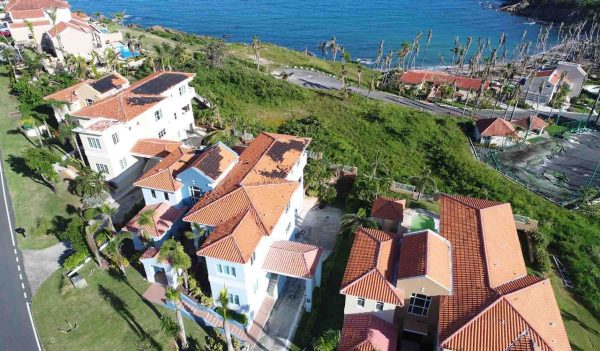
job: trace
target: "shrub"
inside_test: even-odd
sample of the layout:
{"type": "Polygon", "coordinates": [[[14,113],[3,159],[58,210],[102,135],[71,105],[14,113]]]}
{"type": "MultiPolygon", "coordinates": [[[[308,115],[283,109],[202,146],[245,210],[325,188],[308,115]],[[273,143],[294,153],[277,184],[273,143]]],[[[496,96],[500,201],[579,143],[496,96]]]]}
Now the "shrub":
{"type": "Polygon", "coordinates": [[[550,271],[551,267],[550,257],[548,251],[548,239],[541,233],[537,231],[529,233],[531,238],[533,246],[533,253],[535,261],[536,266],[538,270],[545,274],[550,271]]]}
{"type": "Polygon", "coordinates": [[[76,251],[65,259],[63,266],[66,271],[70,271],[74,269],[85,260],[88,256],[88,252],[86,251],[76,251]]]}

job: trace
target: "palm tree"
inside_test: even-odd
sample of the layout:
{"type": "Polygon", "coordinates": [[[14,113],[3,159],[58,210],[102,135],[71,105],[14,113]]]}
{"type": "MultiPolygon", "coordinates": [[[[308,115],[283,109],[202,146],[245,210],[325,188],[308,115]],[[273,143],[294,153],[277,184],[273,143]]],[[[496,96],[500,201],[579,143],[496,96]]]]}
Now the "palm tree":
{"type": "Polygon", "coordinates": [[[223,319],[223,327],[226,339],[227,347],[227,351],[234,351],[228,318],[229,318],[229,307],[228,309],[229,303],[229,296],[228,291],[226,287],[225,287],[219,292],[219,296],[218,300],[220,305],[217,311],[223,319]]]}
{"type": "Polygon", "coordinates": [[[159,260],[164,261],[168,261],[178,272],[182,273],[184,280],[184,285],[186,290],[189,290],[189,279],[187,271],[191,266],[191,260],[181,244],[173,239],[167,239],[162,245],[159,251],[159,260]]]}
{"type": "Polygon", "coordinates": [[[74,181],[75,183],[75,191],[78,195],[83,196],[97,196],[107,190],[107,187],[104,175],[100,172],[97,172],[88,167],[83,167],[74,181]]]}
{"type": "Polygon", "coordinates": [[[329,40],[327,44],[330,49],[331,49],[332,57],[332,58],[334,62],[336,61],[337,53],[342,49],[340,45],[338,44],[335,36],[333,36],[331,40],[329,40]]]}
{"type": "Polygon", "coordinates": [[[124,22],[126,15],[125,17],[125,12],[123,9],[123,11],[115,13],[113,16],[113,21],[118,24],[122,27],[124,27],[124,22]]]}
{"type": "Polygon", "coordinates": [[[324,332],[315,342],[313,346],[313,351],[334,351],[337,347],[339,343],[340,337],[340,330],[335,330],[329,329],[324,332]]]}
{"type": "Polygon", "coordinates": [[[357,68],[358,87],[362,86],[361,85],[362,66],[362,64],[358,63],[357,68]]]}
{"type": "Polygon", "coordinates": [[[169,337],[173,339],[175,346],[176,350],[180,350],[178,345],[177,340],[179,336],[180,330],[178,323],[174,322],[171,318],[166,315],[162,315],[160,318],[162,331],[169,337]]]}
{"type": "Polygon", "coordinates": [[[114,233],[115,231],[115,227],[112,218],[117,212],[116,208],[108,204],[104,204],[99,208],[100,212],[100,213],[104,214],[107,218],[109,223],[109,227],[110,231],[114,233]]]}
{"type": "Polygon", "coordinates": [[[260,70],[260,52],[263,46],[258,35],[254,35],[251,46],[254,54],[257,70],[260,70]]]}
{"type": "MultiPolygon", "coordinates": [[[[58,8],[54,7],[53,8],[47,11],[47,13],[52,23],[52,28],[56,28],[57,14],[57,9],[58,8]]],[[[63,47],[61,39],[61,35],[58,31],[54,34],[56,34],[57,42],[58,42],[59,50],[64,60],[64,54],[63,47]]]]}
{"type": "Polygon", "coordinates": [[[345,99],[348,97],[348,81],[347,79],[348,71],[345,63],[342,63],[342,69],[340,73],[340,75],[342,83],[341,92],[342,90],[342,98],[345,99]]]}
{"type": "Polygon", "coordinates": [[[137,222],[139,226],[139,232],[140,236],[147,246],[151,241],[151,239],[149,235],[144,229],[144,227],[149,226],[154,224],[154,218],[153,218],[155,211],[154,209],[148,209],[140,214],[138,218],[137,222]]]}
{"type": "Polygon", "coordinates": [[[89,249],[93,254],[99,267],[101,266],[101,260],[98,246],[96,242],[95,235],[98,230],[100,226],[98,222],[94,222],[89,224],[85,227],[85,238],[89,249]]]}
{"type": "Polygon", "coordinates": [[[31,22],[28,20],[24,20],[24,22],[26,25],[30,33],[35,45],[37,54],[42,52],[41,47],[41,45],[37,40],[32,22],[31,22]]]}
{"type": "Polygon", "coordinates": [[[343,215],[340,220],[342,232],[347,233],[351,233],[355,231],[358,227],[371,228],[378,228],[378,224],[371,218],[367,214],[366,210],[363,208],[359,208],[357,213],[352,213],[343,215]]]}
{"type": "Polygon", "coordinates": [[[431,177],[432,171],[426,168],[424,168],[420,176],[415,176],[409,177],[409,181],[413,184],[418,191],[416,200],[419,201],[424,192],[428,189],[432,189],[435,192],[437,192],[437,188],[435,180],[431,177]]]}
{"type": "Polygon", "coordinates": [[[175,309],[177,322],[179,326],[179,335],[182,346],[184,350],[188,348],[188,344],[185,331],[185,328],[182,315],[180,309],[182,307],[181,303],[181,299],[179,291],[171,287],[168,287],[165,292],[165,298],[175,304],[175,309]]]}
{"type": "MultiPolygon", "coordinates": [[[[410,51],[410,43],[406,41],[404,41],[401,46],[401,50],[398,51],[398,57],[399,61],[401,58],[402,62],[402,67],[401,65],[403,72],[405,69],[405,64],[406,58],[408,54],[410,51]]],[[[400,65],[400,62],[398,62],[398,65],[400,65]]]]}
{"type": "Polygon", "coordinates": [[[127,239],[131,239],[133,235],[129,232],[121,232],[116,235],[110,244],[108,248],[111,258],[114,264],[119,267],[122,272],[125,277],[126,275],[126,267],[129,266],[129,262],[127,258],[123,255],[121,249],[123,242],[127,239]]]}
{"type": "Polygon", "coordinates": [[[118,53],[111,47],[107,47],[104,51],[103,53],[104,59],[107,69],[109,72],[114,70],[117,68],[118,60],[118,53]]]}
{"type": "Polygon", "coordinates": [[[383,56],[384,41],[382,40],[381,39],[379,46],[378,53],[374,62],[375,67],[379,66],[380,63],[383,56]]]}
{"type": "Polygon", "coordinates": [[[422,66],[424,66],[425,55],[427,54],[430,44],[432,37],[432,31],[431,29],[428,31],[427,40],[425,51],[425,54],[423,55],[422,62],[422,66]]]}

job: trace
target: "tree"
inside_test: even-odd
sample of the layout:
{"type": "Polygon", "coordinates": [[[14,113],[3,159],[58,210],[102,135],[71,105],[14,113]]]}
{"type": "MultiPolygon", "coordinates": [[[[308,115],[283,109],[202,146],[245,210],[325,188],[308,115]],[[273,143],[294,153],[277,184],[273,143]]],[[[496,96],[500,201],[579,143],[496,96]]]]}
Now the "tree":
{"type": "Polygon", "coordinates": [[[54,193],[56,193],[56,183],[58,180],[58,174],[54,168],[54,164],[60,162],[60,157],[52,152],[48,150],[40,148],[29,148],[24,152],[23,157],[28,168],[39,177],[51,188],[54,193]]]}
{"type": "Polygon", "coordinates": [[[227,52],[225,44],[223,40],[212,40],[206,45],[205,50],[206,59],[211,66],[219,68],[222,67],[223,62],[226,56],[227,52]]]}
{"type": "Polygon", "coordinates": [[[318,200],[321,206],[323,206],[331,203],[337,196],[337,192],[335,188],[336,187],[329,186],[325,184],[323,184],[322,186],[321,184],[318,194],[318,200]]]}
{"type": "Polygon", "coordinates": [[[251,46],[254,54],[257,70],[260,70],[260,52],[262,48],[263,47],[259,37],[256,35],[254,35],[251,46]]]}
{"type": "Polygon", "coordinates": [[[159,251],[159,260],[169,262],[177,271],[182,273],[184,279],[184,283],[186,290],[189,290],[188,275],[187,271],[191,266],[191,260],[189,256],[185,251],[182,245],[178,242],[173,239],[167,239],[162,245],[159,251]]]}
{"type": "Polygon", "coordinates": [[[414,185],[418,192],[417,195],[417,201],[419,201],[424,192],[428,189],[430,189],[437,193],[437,188],[435,180],[431,176],[431,170],[427,169],[423,169],[421,175],[409,177],[409,181],[414,185]]]}
{"type": "Polygon", "coordinates": [[[26,25],[30,33],[32,39],[35,45],[36,51],[37,53],[41,53],[42,52],[41,48],[41,44],[38,41],[36,37],[34,28],[32,22],[28,20],[24,20],[24,22],[26,25]]]}
{"type": "Polygon", "coordinates": [[[107,190],[107,186],[104,174],[100,172],[97,172],[88,167],[82,167],[77,177],[74,181],[75,185],[75,192],[80,196],[85,197],[98,196],[107,190]]]}
{"type": "Polygon", "coordinates": [[[122,27],[124,27],[124,21],[126,17],[125,12],[126,11],[122,11],[115,13],[113,16],[113,22],[117,23],[118,24],[122,27]]]}
{"type": "Polygon", "coordinates": [[[44,146],[40,130],[37,125],[36,119],[35,118],[31,116],[27,116],[22,118],[19,126],[23,135],[27,136],[26,128],[24,127],[30,126],[34,128],[35,134],[38,138],[39,146],[42,147],[44,146]]]}
{"type": "Polygon", "coordinates": [[[339,343],[340,339],[340,330],[335,330],[329,329],[324,332],[315,342],[313,345],[313,351],[335,351],[339,343]]]}
{"type": "Polygon", "coordinates": [[[101,260],[98,247],[95,236],[100,226],[99,222],[95,222],[88,224],[85,228],[85,234],[86,242],[90,251],[95,257],[97,263],[100,268],[101,264],[101,260]]]}
{"type": "Polygon", "coordinates": [[[340,220],[341,228],[343,233],[350,233],[355,232],[357,228],[361,227],[366,228],[378,228],[378,224],[371,218],[367,215],[367,211],[363,208],[359,208],[357,213],[352,213],[343,215],[340,220]]]}
{"type": "Polygon", "coordinates": [[[139,226],[139,233],[142,240],[148,245],[151,241],[151,239],[149,235],[144,229],[144,227],[155,224],[154,223],[154,219],[153,218],[155,210],[153,209],[148,209],[140,214],[137,221],[139,226]]]}
{"type": "Polygon", "coordinates": [[[161,328],[163,332],[174,340],[175,346],[178,351],[179,348],[177,342],[177,340],[180,334],[180,329],[179,325],[166,315],[164,315],[160,317],[161,323],[161,328]]]}
{"type": "Polygon", "coordinates": [[[358,87],[362,86],[361,85],[362,66],[362,64],[360,63],[358,63],[357,68],[358,87]]]}
{"type": "Polygon", "coordinates": [[[165,292],[165,297],[167,300],[172,301],[175,305],[176,318],[177,320],[179,330],[178,334],[184,351],[188,346],[183,319],[180,308],[182,308],[181,301],[180,292],[172,287],[168,287],[165,292]]]}
{"type": "MultiPolygon", "coordinates": [[[[54,7],[47,11],[47,13],[52,23],[52,28],[56,28],[57,22],[57,9],[58,8],[54,7]]],[[[61,39],[61,33],[56,30],[56,36],[60,53],[63,57],[64,59],[64,54],[63,47],[61,39]]]]}
{"type": "Polygon", "coordinates": [[[229,307],[228,309],[229,301],[229,296],[228,291],[226,287],[225,287],[219,292],[219,296],[218,300],[220,305],[217,309],[217,313],[219,313],[223,319],[223,327],[226,339],[227,347],[227,351],[234,351],[230,329],[229,324],[229,307]]]}
{"type": "Polygon", "coordinates": [[[108,204],[103,204],[99,209],[101,214],[102,213],[107,217],[110,231],[113,233],[116,231],[115,228],[112,218],[117,212],[116,208],[108,204]]]}
{"type": "Polygon", "coordinates": [[[126,274],[126,267],[129,266],[129,262],[127,258],[122,254],[121,248],[125,239],[132,239],[132,233],[128,232],[121,232],[116,234],[114,238],[111,242],[107,248],[112,261],[114,265],[118,267],[122,272],[125,277],[126,274]]]}
{"type": "Polygon", "coordinates": [[[577,209],[582,213],[587,216],[595,216],[600,215],[600,203],[595,203],[600,197],[600,189],[598,188],[587,186],[589,187],[583,187],[579,190],[579,194],[576,203],[577,209]]]}

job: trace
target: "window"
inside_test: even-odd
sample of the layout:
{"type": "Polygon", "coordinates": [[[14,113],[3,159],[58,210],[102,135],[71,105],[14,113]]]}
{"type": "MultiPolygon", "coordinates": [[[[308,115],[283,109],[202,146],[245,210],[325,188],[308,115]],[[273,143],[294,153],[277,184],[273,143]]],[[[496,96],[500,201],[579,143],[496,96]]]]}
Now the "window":
{"type": "Polygon", "coordinates": [[[259,279],[255,280],[253,288],[254,293],[255,295],[258,289],[259,284],[259,280],[257,280],[259,279]]]}
{"type": "Polygon", "coordinates": [[[190,106],[189,104],[182,107],[182,112],[185,113],[189,112],[190,110],[190,106]]]}
{"type": "Polygon", "coordinates": [[[96,167],[98,171],[98,172],[103,173],[109,173],[108,166],[104,164],[96,163],[96,167]]]}
{"type": "Polygon", "coordinates": [[[161,129],[158,134],[158,137],[159,139],[165,136],[166,135],[166,131],[165,129],[161,129]]]}
{"type": "Polygon", "coordinates": [[[114,133],[112,136],[113,143],[115,144],[119,143],[120,140],[119,139],[118,133],[114,133]]]}
{"type": "Polygon", "coordinates": [[[358,298],[357,303],[357,307],[364,308],[365,304],[365,299],[363,298],[358,298]]]}
{"type": "Polygon", "coordinates": [[[89,106],[93,104],[95,102],[91,99],[85,99],[85,102],[86,106],[89,106]]]}
{"type": "Polygon", "coordinates": [[[287,233],[291,230],[292,224],[291,222],[290,222],[287,227],[286,229],[286,233],[287,233]]]}
{"type": "Polygon", "coordinates": [[[233,294],[229,293],[228,298],[229,303],[230,303],[238,305],[240,304],[239,295],[235,294],[233,294]]]}
{"type": "Polygon", "coordinates": [[[383,302],[377,302],[376,307],[375,306],[376,311],[381,311],[383,310],[384,304],[383,302]]]}
{"type": "Polygon", "coordinates": [[[124,158],[119,161],[120,163],[121,169],[125,169],[127,167],[127,163],[126,158],[124,158]]]}
{"type": "Polygon", "coordinates": [[[158,110],[154,112],[155,120],[155,121],[159,121],[162,117],[162,110],[158,110]]]}
{"type": "Polygon", "coordinates": [[[199,187],[195,186],[190,186],[190,196],[194,204],[202,197],[203,193],[199,187]]]}
{"type": "Polygon", "coordinates": [[[222,265],[221,264],[217,264],[217,269],[218,273],[223,273],[222,265]]]}
{"type": "Polygon", "coordinates": [[[227,265],[217,264],[217,272],[221,274],[237,277],[235,267],[229,266],[227,265]]]}
{"type": "Polygon", "coordinates": [[[94,138],[88,137],[88,142],[90,146],[90,148],[95,149],[101,149],[101,146],[100,141],[98,138],[94,138]]]}
{"type": "Polygon", "coordinates": [[[177,113],[174,113],[174,119],[177,120],[177,113]]]}
{"type": "Polygon", "coordinates": [[[164,199],[168,201],[169,201],[169,194],[166,192],[164,192],[164,199]]]}
{"type": "Polygon", "coordinates": [[[156,198],[156,194],[155,190],[151,189],[150,192],[151,190],[151,196],[154,198],[156,198]]]}
{"type": "Polygon", "coordinates": [[[183,85],[179,87],[179,92],[180,96],[183,96],[185,94],[186,90],[186,85],[183,85]]]}
{"type": "Polygon", "coordinates": [[[408,310],[409,313],[417,315],[427,317],[431,301],[431,297],[425,295],[419,294],[414,294],[414,292],[411,296],[409,305],[408,310]]]}
{"type": "Polygon", "coordinates": [[[253,265],[255,261],[255,252],[253,252],[250,259],[251,265],[253,265]]]}

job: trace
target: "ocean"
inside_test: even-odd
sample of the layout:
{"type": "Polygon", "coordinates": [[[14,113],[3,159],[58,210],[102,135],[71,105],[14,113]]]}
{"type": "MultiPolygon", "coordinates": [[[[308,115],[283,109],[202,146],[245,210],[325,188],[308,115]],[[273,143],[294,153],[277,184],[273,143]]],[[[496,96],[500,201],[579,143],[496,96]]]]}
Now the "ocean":
{"type": "MultiPolygon", "coordinates": [[[[159,25],[193,33],[225,38],[229,42],[250,42],[255,34],[264,41],[299,50],[307,50],[319,56],[318,44],[335,36],[337,40],[353,58],[368,62],[372,61],[377,54],[380,40],[384,40],[384,53],[400,48],[403,41],[411,42],[418,32],[423,32],[418,63],[427,66],[437,66],[451,61],[454,39],[457,35],[463,44],[468,36],[473,37],[472,54],[478,37],[491,40],[492,46],[496,46],[501,33],[507,34],[507,47],[512,48],[520,43],[523,31],[527,29],[527,39],[535,45],[539,24],[529,19],[508,14],[497,10],[498,1],[456,0],[338,0],[318,1],[296,0],[279,1],[269,0],[211,0],[201,1],[179,0],[70,0],[71,7],[92,14],[98,11],[106,15],[124,10],[127,16],[126,23],[135,23],[145,26],[159,25]],[[432,30],[431,44],[425,53],[428,30],[432,30]]],[[[550,37],[549,43],[556,44],[556,30],[550,37]]]]}

